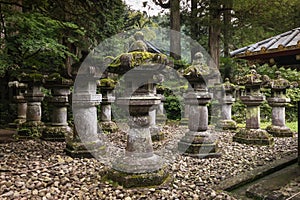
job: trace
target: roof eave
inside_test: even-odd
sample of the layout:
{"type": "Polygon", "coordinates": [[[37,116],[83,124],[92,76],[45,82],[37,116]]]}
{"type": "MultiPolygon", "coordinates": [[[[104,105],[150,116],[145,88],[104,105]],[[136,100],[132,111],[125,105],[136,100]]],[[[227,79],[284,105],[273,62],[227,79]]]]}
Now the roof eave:
{"type": "Polygon", "coordinates": [[[263,50],[254,52],[246,51],[245,53],[239,54],[234,55],[233,58],[237,58],[251,60],[261,58],[271,58],[277,56],[295,55],[300,54],[300,45],[293,45],[295,46],[284,47],[280,47],[275,49],[267,50],[263,50]]]}

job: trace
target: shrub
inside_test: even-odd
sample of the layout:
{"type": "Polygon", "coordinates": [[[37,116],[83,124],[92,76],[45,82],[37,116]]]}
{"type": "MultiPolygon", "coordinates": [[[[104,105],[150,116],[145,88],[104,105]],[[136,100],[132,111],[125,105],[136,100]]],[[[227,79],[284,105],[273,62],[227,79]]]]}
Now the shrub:
{"type": "Polygon", "coordinates": [[[181,118],[182,104],[181,106],[179,98],[173,95],[170,95],[166,97],[166,100],[164,104],[164,108],[166,112],[167,116],[168,119],[175,120],[180,120],[181,118]]]}
{"type": "Polygon", "coordinates": [[[232,106],[232,119],[238,123],[245,123],[246,119],[245,121],[246,113],[246,105],[245,105],[239,100],[237,100],[232,106]]]}

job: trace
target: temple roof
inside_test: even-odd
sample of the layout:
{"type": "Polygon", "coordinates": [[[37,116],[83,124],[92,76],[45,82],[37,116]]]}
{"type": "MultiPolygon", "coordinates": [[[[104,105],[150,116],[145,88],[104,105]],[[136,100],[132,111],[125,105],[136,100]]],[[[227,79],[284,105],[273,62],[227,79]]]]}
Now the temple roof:
{"type": "Polygon", "coordinates": [[[300,67],[300,27],[299,27],[286,32],[250,45],[230,52],[230,55],[234,57],[239,58],[255,61],[259,63],[266,63],[282,65],[297,65],[297,67],[300,67]]]}

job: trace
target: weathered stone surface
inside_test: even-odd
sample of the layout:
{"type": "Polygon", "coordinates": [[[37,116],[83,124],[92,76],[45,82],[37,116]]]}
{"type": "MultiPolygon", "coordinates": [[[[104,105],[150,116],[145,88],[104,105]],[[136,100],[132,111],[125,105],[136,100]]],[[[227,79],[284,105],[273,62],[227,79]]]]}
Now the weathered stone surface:
{"type": "Polygon", "coordinates": [[[222,88],[224,89],[224,94],[222,98],[221,99],[222,106],[221,110],[221,114],[220,127],[221,127],[225,130],[232,130],[237,128],[236,123],[233,119],[232,121],[232,104],[233,104],[235,100],[233,97],[233,92],[235,91],[235,87],[234,85],[230,83],[228,78],[226,78],[224,84],[222,84],[222,88]]]}
{"type": "Polygon", "coordinates": [[[100,88],[102,96],[101,111],[100,121],[99,125],[100,125],[102,131],[113,132],[117,130],[118,128],[117,124],[116,123],[112,121],[112,118],[111,113],[112,115],[111,105],[115,100],[115,98],[113,94],[113,91],[115,82],[111,79],[107,79],[109,78],[105,79],[101,79],[101,83],[100,88]],[[103,83],[103,80],[106,80],[105,83],[103,83]]]}
{"type": "Polygon", "coordinates": [[[108,173],[109,180],[110,179],[116,182],[126,188],[139,187],[148,187],[160,185],[165,182],[165,180],[170,176],[165,168],[162,168],[157,171],[156,171],[149,173],[126,173],[118,171],[112,170],[111,169],[108,173]]]}
{"type": "Polygon", "coordinates": [[[48,102],[53,105],[51,120],[51,124],[47,126],[48,127],[43,130],[42,136],[41,138],[45,140],[58,141],[65,141],[66,136],[72,134],[72,129],[68,126],[67,119],[67,107],[69,104],[69,100],[68,96],[70,95],[70,88],[73,83],[71,80],[60,78],[52,78],[46,81],[46,87],[50,89],[51,89],[52,95],[51,97],[47,98],[48,102]]]}
{"type": "Polygon", "coordinates": [[[29,79],[27,83],[28,85],[27,93],[23,95],[27,103],[26,118],[26,122],[22,124],[21,125],[18,130],[17,138],[21,139],[25,139],[35,137],[40,137],[43,129],[45,127],[43,122],[41,122],[41,116],[42,112],[41,107],[41,103],[43,100],[45,95],[41,92],[41,82],[35,82],[29,79]]]}
{"type": "Polygon", "coordinates": [[[273,145],[274,143],[274,139],[267,131],[260,129],[249,129],[245,128],[247,129],[241,129],[235,136],[234,134],[233,141],[236,142],[237,142],[245,144],[262,145],[273,145]]]}
{"type": "MultiPolygon", "coordinates": [[[[183,113],[183,117],[180,122],[180,125],[184,126],[188,126],[189,122],[189,111],[190,105],[185,102],[184,107],[183,113]]],[[[186,96],[187,95],[183,94],[184,99],[186,99],[186,96]]]]}
{"type": "Polygon", "coordinates": [[[159,96],[161,100],[161,103],[157,106],[156,111],[156,124],[163,126],[166,122],[167,118],[165,114],[164,108],[164,104],[165,98],[162,94],[157,94],[158,98],[159,96]]]}
{"type": "Polygon", "coordinates": [[[188,92],[185,96],[185,101],[188,106],[189,104],[189,122],[188,126],[189,130],[180,140],[178,143],[178,151],[185,155],[202,158],[207,157],[217,157],[221,155],[215,152],[217,151],[215,138],[210,134],[212,134],[208,128],[208,110],[207,105],[210,101],[212,97],[207,88],[205,79],[207,79],[210,73],[207,67],[203,62],[201,53],[197,53],[195,56],[195,60],[191,66],[186,69],[184,73],[184,77],[188,80],[190,84],[188,90],[188,92]]]}
{"type": "Polygon", "coordinates": [[[74,92],[72,96],[72,103],[74,123],[73,137],[67,140],[67,144],[66,151],[68,155],[75,157],[89,157],[95,151],[97,152],[99,148],[105,148],[103,144],[99,144],[98,132],[97,111],[96,106],[100,104],[102,97],[100,94],[96,94],[96,80],[98,80],[100,75],[96,73],[95,68],[90,66],[86,69],[82,69],[81,73],[77,74],[77,79],[75,85],[74,92]]]}
{"type": "Polygon", "coordinates": [[[271,86],[271,97],[267,98],[268,103],[272,108],[272,125],[271,125],[267,127],[267,131],[275,137],[290,137],[293,135],[291,130],[285,125],[285,106],[290,102],[290,98],[286,98],[285,92],[286,94],[286,89],[290,87],[291,86],[289,82],[285,79],[282,78],[279,71],[277,71],[276,74],[276,79],[273,80],[271,86]]]}
{"type": "Polygon", "coordinates": [[[66,154],[67,155],[73,158],[93,158],[98,154],[104,154],[106,149],[105,145],[101,143],[89,142],[91,143],[85,142],[81,142],[81,141],[77,139],[78,140],[73,140],[67,143],[66,146],[65,150],[64,150],[66,154]]]}
{"type": "Polygon", "coordinates": [[[233,141],[246,144],[263,145],[273,145],[274,141],[273,137],[265,130],[260,129],[260,104],[265,100],[265,96],[261,94],[260,90],[265,81],[266,77],[263,77],[257,73],[255,69],[251,69],[249,74],[241,78],[241,82],[245,85],[245,94],[240,97],[241,101],[246,105],[246,128],[242,129],[233,137],[233,141]]]}
{"type": "MultiPolygon", "coordinates": [[[[120,59],[120,64],[117,72],[122,74],[126,71],[129,71],[128,66],[135,67],[123,76],[126,85],[125,92],[122,96],[116,98],[116,103],[129,111],[129,123],[130,128],[128,132],[125,155],[123,155],[112,163],[112,170],[108,175],[108,179],[112,179],[125,187],[142,187],[162,184],[168,175],[163,168],[163,162],[162,158],[154,153],[153,150],[151,135],[149,126],[155,124],[155,113],[154,106],[160,105],[160,97],[155,95],[155,84],[153,84],[153,78],[163,66],[159,63],[153,63],[154,60],[140,63],[141,66],[135,66],[132,62],[134,57],[136,62],[136,54],[145,55],[148,53],[144,48],[136,50],[135,48],[140,47],[141,40],[139,40],[134,42],[131,49],[134,48],[134,52],[127,53],[127,59],[120,59]]],[[[154,55],[161,59],[160,55],[154,55]]],[[[137,34],[135,38],[139,38],[137,34]]]]}
{"type": "Polygon", "coordinates": [[[152,140],[153,141],[157,141],[163,139],[163,134],[161,134],[161,129],[156,124],[156,109],[153,109],[149,111],[149,127],[152,140]]]}
{"type": "Polygon", "coordinates": [[[15,95],[13,96],[13,100],[17,105],[17,119],[14,120],[14,122],[9,124],[11,128],[18,128],[20,124],[22,124],[27,121],[26,120],[27,104],[27,103],[24,97],[25,92],[26,94],[27,84],[21,83],[17,81],[13,81],[8,83],[9,87],[12,87],[15,91],[15,95]]]}
{"type": "Polygon", "coordinates": [[[275,137],[293,137],[293,133],[289,127],[285,126],[280,126],[272,125],[268,125],[266,129],[269,133],[275,137]]]}
{"type": "Polygon", "coordinates": [[[69,126],[55,126],[57,127],[52,126],[48,126],[43,129],[43,130],[41,138],[44,140],[55,141],[61,141],[61,142],[65,141],[67,136],[72,134],[73,131],[72,130],[69,126]]]}

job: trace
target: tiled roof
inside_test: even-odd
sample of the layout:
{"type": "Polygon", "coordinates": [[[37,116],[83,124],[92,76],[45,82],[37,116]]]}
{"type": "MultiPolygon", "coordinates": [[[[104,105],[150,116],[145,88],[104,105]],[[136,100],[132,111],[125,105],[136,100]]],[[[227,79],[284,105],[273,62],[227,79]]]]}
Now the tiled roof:
{"type": "Polygon", "coordinates": [[[266,54],[280,51],[289,50],[299,49],[300,51],[300,27],[294,29],[278,35],[264,40],[248,46],[230,52],[230,55],[236,57],[245,57],[255,55],[266,54]]]}

